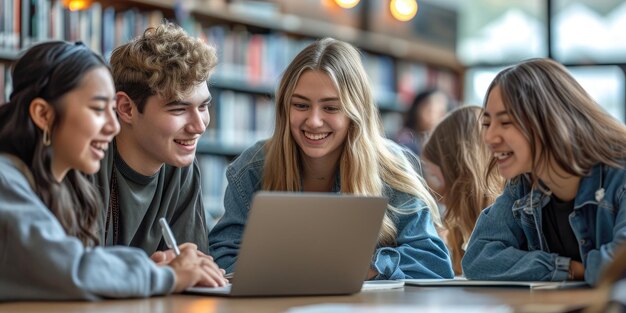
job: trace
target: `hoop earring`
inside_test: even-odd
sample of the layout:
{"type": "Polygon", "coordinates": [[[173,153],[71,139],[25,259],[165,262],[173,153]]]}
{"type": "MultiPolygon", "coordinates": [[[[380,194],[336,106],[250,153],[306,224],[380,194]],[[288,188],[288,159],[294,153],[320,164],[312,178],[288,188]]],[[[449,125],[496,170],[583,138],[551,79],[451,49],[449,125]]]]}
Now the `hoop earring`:
{"type": "Polygon", "coordinates": [[[47,128],[43,130],[42,142],[44,146],[50,146],[51,142],[50,134],[47,128]]]}

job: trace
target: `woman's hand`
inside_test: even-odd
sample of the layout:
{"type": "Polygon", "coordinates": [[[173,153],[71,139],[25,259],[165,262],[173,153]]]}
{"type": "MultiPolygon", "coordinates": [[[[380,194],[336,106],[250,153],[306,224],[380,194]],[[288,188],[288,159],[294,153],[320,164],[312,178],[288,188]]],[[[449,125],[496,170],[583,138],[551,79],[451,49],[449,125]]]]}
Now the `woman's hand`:
{"type": "Polygon", "coordinates": [[[584,280],[584,274],[585,270],[584,266],[581,262],[575,261],[571,261],[570,264],[569,271],[570,275],[569,279],[572,280],[584,280]]]}
{"type": "Polygon", "coordinates": [[[376,277],[379,273],[375,270],[371,268],[369,268],[366,280],[370,280],[376,277]]]}

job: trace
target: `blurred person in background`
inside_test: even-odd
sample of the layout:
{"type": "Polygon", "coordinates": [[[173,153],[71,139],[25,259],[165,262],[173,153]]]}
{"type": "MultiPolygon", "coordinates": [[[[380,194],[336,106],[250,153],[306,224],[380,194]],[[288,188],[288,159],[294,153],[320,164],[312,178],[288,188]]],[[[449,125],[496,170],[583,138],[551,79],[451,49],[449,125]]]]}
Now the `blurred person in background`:
{"type": "Polygon", "coordinates": [[[422,165],[423,177],[434,195],[444,207],[442,214],[443,227],[438,231],[450,251],[455,275],[462,275],[461,262],[465,248],[480,212],[486,207],[493,203],[502,190],[503,180],[495,171],[485,178],[490,158],[490,153],[486,145],[482,142],[479,119],[483,108],[476,106],[464,106],[450,112],[435,128],[424,144],[422,155],[422,165]]]}
{"type": "Polygon", "coordinates": [[[455,106],[451,99],[447,94],[440,90],[435,88],[431,88],[423,91],[417,94],[405,116],[404,126],[398,133],[396,137],[397,142],[407,147],[417,155],[420,156],[422,151],[422,147],[426,137],[434,128],[445,115],[448,110],[455,106]]]}

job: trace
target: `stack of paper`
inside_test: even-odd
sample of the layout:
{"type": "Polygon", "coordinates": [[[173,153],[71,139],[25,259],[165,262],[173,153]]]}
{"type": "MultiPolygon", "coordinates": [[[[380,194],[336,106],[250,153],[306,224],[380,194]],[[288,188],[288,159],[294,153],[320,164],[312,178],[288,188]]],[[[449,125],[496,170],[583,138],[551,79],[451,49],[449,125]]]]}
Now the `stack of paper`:
{"type": "Polygon", "coordinates": [[[401,305],[383,304],[377,305],[373,304],[369,305],[363,304],[318,304],[291,308],[285,313],[387,313],[391,312],[398,313],[413,313],[417,312],[424,313],[510,313],[514,312],[512,308],[504,305],[444,305],[446,304],[436,305],[431,304],[401,305]]]}
{"type": "Polygon", "coordinates": [[[426,287],[445,286],[476,287],[514,287],[534,289],[560,289],[582,287],[589,287],[584,281],[563,281],[559,282],[545,281],[494,281],[474,280],[470,280],[463,278],[455,278],[453,279],[407,279],[403,280],[406,285],[426,287]]]}

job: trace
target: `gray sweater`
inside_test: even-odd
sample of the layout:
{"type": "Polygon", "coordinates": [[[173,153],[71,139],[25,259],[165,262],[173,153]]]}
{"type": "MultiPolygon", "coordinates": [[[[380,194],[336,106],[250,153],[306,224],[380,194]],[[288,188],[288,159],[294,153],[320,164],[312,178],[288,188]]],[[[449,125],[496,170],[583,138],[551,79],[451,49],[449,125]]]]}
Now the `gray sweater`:
{"type": "Polygon", "coordinates": [[[200,169],[197,160],[190,166],[179,168],[164,164],[158,172],[151,176],[145,176],[135,171],[128,165],[124,161],[117,152],[115,142],[109,146],[99,172],[92,177],[93,181],[103,200],[103,209],[99,218],[100,228],[100,241],[106,245],[123,245],[141,248],[149,255],[161,250],[167,250],[158,221],[161,217],[165,217],[170,225],[178,244],[189,242],[195,243],[200,251],[208,253],[208,234],[202,197],[200,169]],[[111,182],[113,172],[116,176],[119,208],[120,212],[119,217],[118,241],[113,240],[115,231],[113,227],[114,222],[109,223],[108,232],[105,237],[106,222],[111,198],[111,182]]]}
{"type": "Polygon", "coordinates": [[[86,248],[77,238],[67,235],[58,221],[31,188],[27,179],[12,160],[0,154],[0,301],[15,300],[55,300],[144,297],[169,293],[174,288],[174,271],[168,267],[157,266],[142,250],[128,247],[104,247],[86,248]]]}

